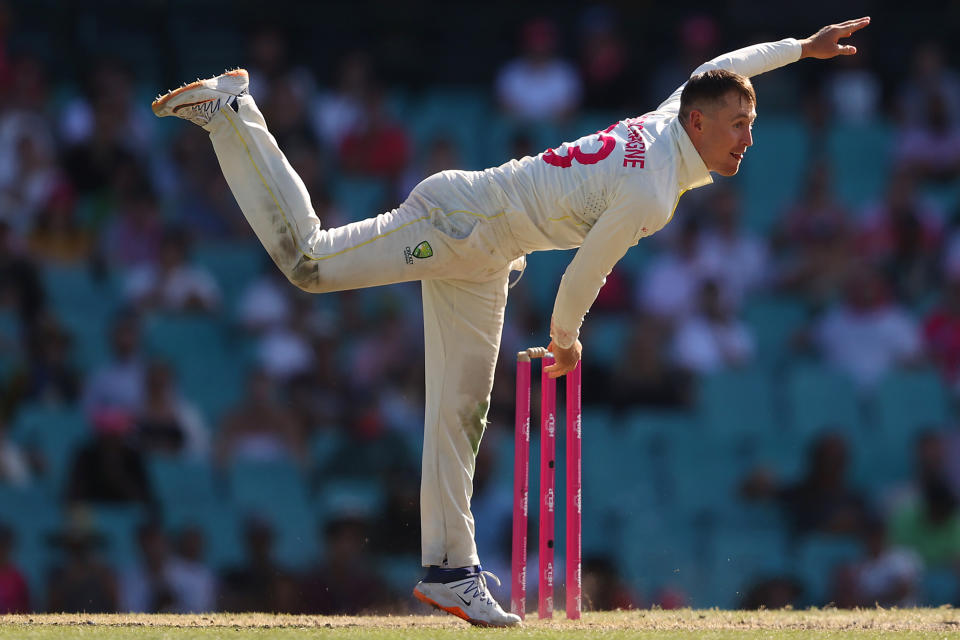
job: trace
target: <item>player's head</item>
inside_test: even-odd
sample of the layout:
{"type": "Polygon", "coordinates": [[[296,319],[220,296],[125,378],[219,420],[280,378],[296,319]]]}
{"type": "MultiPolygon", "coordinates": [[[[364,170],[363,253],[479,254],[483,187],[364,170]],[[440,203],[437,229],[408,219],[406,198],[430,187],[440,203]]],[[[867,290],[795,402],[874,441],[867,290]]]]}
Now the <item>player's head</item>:
{"type": "Polygon", "coordinates": [[[726,70],[718,69],[704,72],[691,77],[682,91],[679,117],[681,122],[708,169],[725,176],[736,174],[746,148],[753,144],[751,129],[756,115],[756,97],[754,89],[748,78],[726,70]]]}

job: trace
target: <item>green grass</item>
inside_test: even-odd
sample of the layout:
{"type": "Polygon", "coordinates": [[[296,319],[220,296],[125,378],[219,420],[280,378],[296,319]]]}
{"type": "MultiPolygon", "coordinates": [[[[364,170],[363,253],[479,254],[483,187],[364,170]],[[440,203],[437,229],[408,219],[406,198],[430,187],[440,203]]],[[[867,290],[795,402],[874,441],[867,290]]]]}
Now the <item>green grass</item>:
{"type": "Polygon", "coordinates": [[[567,621],[561,615],[550,621],[538,621],[533,614],[520,629],[476,629],[448,616],[343,617],[327,616],[290,616],[259,614],[235,615],[214,614],[194,616],[156,615],[44,615],[4,616],[0,622],[0,640],[35,640],[84,638],[110,640],[177,640],[186,639],[213,640],[290,640],[326,638],[434,639],[467,638],[490,635],[502,638],[584,638],[662,640],[731,640],[771,638],[793,640],[819,639],[854,640],[883,639],[960,638],[960,610],[945,607],[936,609],[760,611],[681,610],[675,611],[649,610],[622,612],[587,613],[580,622],[567,621]]]}

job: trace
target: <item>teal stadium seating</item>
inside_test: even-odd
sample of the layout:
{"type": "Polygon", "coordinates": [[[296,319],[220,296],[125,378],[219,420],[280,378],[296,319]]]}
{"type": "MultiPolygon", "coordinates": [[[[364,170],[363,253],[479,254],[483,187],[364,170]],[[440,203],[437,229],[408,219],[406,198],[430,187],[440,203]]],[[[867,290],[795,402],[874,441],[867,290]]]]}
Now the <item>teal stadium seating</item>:
{"type": "Polygon", "coordinates": [[[300,470],[291,462],[265,463],[236,461],[227,469],[227,484],[231,503],[239,514],[256,516],[267,520],[272,525],[275,535],[275,556],[278,562],[290,567],[302,566],[316,556],[317,536],[316,516],[310,506],[305,480],[300,470]]]}
{"type": "Polygon", "coordinates": [[[741,177],[737,178],[743,194],[744,222],[751,229],[766,233],[773,227],[784,210],[796,200],[808,169],[808,163],[811,153],[811,137],[802,122],[796,119],[785,119],[772,117],[757,123],[755,134],[755,144],[748,152],[747,159],[740,171],[741,177]]]}
{"type": "Polygon", "coordinates": [[[45,472],[41,482],[51,496],[60,497],[66,488],[66,482],[70,473],[73,456],[79,447],[91,434],[85,418],[78,408],[70,407],[48,406],[41,404],[29,404],[20,408],[12,424],[11,439],[25,449],[35,451],[40,454],[46,466],[45,472]]]}

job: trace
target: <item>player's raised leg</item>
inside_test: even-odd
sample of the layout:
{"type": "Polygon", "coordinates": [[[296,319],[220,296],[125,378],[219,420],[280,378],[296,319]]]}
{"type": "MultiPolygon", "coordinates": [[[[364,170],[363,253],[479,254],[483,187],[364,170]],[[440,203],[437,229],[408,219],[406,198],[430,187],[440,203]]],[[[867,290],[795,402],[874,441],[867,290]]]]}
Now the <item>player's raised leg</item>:
{"type": "Polygon", "coordinates": [[[159,116],[176,116],[193,122],[208,130],[222,171],[246,219],[272,259],[293,284],[307,291],[319,293],[446,276],[455,268],[464,269],[468,263],[460,259],[468,248],[455,231],[458,223],[477,224],[473,221],[448,219],[445,210],[423,192],[428,189],[416,190],[399,208],[338,228],[324,229],[312,208],[308,192],[278,146],[252,96],[247,93],[247,74],[241,69],[189,84],[154,101],[153,110],[159,116]]]}
{"type": "Polygon", "coordinates": [[[470,509],[476,456],[485,428],[507,297],[507,276],[505,272],[502,278],[482,283],[458,280],[433,280],[422,283],[425,330],[426,408],[421,494],[422,560],[428,574],[413,590],[417,598],[477,625],[492,626],[511,626],[521,622],[518,616],[504,612],[487,591],[485,572],[481,569],[474,538],[474,521],[470,509]]]}

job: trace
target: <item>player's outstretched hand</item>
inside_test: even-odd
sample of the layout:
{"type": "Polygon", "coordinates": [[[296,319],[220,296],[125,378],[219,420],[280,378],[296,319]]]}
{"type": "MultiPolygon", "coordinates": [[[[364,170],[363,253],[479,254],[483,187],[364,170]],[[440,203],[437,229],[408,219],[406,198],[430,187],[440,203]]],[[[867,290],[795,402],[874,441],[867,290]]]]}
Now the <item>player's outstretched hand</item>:
{"type": "Polygon", "coordinates": [[[800,41],[802,48],[801,58],[811,57],[821,59],[828,59],[840,55],[852,55],[857,53],[856,46],[839,44],[839,40],[850,36],[855,32],[867,26],[870,22],[870,17],[864,17],[859,19],[851,20],[836,24],[825,26],[812,36],[800,41]]]}
{"type": "Polygon", "coordinates": [[[570,348],[564,348],[560,347],[551,341],[548,347],[548,351],[554,356],[554,364],[547,366],[545,370],[550,378],[556,378],[564,375],[574,370],[581,357],[582,351],[582,346],[579,340],[576,340],[570,348]]]}

